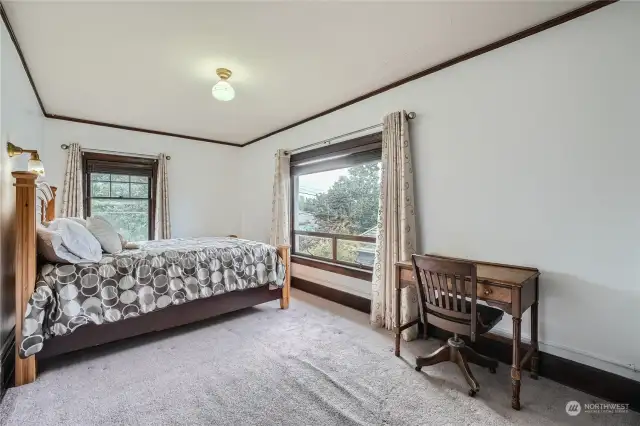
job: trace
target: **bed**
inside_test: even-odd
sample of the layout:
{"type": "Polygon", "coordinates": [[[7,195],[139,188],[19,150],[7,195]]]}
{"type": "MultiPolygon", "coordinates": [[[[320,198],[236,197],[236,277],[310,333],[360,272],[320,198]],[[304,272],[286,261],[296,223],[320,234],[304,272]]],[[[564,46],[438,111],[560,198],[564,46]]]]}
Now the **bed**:
{"type": "Polygon", "coordinates": [[[78,264],[38,264],[36,249],[36,223],[55,218],[55,188],[36,182],[37,175],[27,172],[14,172],[16,191],[16,343],[15,386],[32,382],[37,378],[36,359],[42,359],[150,332],[179,326],[278,299],[282,309],[288,308],[290,285],[289,246],[275,246],[231,237],[178,239],[143,242],[139,248],[112,255],[104,254],[101,262],[78,264]]]}

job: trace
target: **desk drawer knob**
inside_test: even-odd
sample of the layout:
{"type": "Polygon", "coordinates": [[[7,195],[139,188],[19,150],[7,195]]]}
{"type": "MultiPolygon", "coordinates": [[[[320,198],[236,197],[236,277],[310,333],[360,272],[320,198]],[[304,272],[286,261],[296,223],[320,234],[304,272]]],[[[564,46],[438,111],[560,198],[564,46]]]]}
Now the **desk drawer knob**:
{"type": "Polygon", "coordinates": [[[492,289],[488,288],[485,288],[484,293],[485,295],[489,295],[492,294],[492,289]]]}

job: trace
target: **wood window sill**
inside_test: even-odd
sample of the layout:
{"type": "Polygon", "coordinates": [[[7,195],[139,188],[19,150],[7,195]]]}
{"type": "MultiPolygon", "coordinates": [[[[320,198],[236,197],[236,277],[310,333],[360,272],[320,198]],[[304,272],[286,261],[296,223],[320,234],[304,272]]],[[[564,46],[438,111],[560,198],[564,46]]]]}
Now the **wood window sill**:
{"type": "Polygon", "coordinates": [[[323,261],[299,255],[291,254],[291,262],[294,263],[322,270],[371,282],[372,280],[372,271],[323,261]]]}

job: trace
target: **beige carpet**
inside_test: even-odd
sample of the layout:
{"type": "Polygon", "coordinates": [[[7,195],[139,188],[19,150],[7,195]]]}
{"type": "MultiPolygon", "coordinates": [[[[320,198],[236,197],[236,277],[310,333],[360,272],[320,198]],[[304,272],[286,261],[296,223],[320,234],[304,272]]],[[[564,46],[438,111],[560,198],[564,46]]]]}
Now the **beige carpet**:
{"type": "Polygon", "coordinates": [[[436,341],[419,341],[404,346],[404,359],[394,358],[391,334],[368,327],[368,316],[295,290],[289,311],[278,310],[275,302],[202,323],[61,357],[47,366],[35,383],[10,390],[0,406],[0,423],[8,425],[391,425],[472,424],[487,425],[614,424],[639,425],[640,417],[637,413],[613,415],[582,414],[570,418],[565,411],[566,401],[597,402],[595,398],[542,378],[538,382],[525,377],[523,381],[521,413],[510,409],[509,367],[501,364],[495,376],[476,366],[470,366],[481,384],[481,392],[474,398],[467,396],[467,386],[453,364],[443,364],[416,372],[412,368],[413,356],[436,349],[436,341]]]}

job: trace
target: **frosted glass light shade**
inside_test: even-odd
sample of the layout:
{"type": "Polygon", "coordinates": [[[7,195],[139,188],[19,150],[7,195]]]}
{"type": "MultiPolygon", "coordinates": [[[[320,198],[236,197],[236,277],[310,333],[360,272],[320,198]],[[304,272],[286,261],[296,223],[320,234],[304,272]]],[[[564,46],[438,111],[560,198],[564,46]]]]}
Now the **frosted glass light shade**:
{"type": "Polygon", "coordinates": [[[31,159],[28,162],[28,171],[36,173],[41,176],[45,175],[44,167],[42,161],[38,159],[37,160],[31,159]]]}
{"type": "Polygon", "coordinates": [[[235,91],[231,85],[227,81],[221,80],[213,86],[212,90],[212,94],[214,98],[220,101],[228,101],[232,100],[235,96],[235,91]]]}

